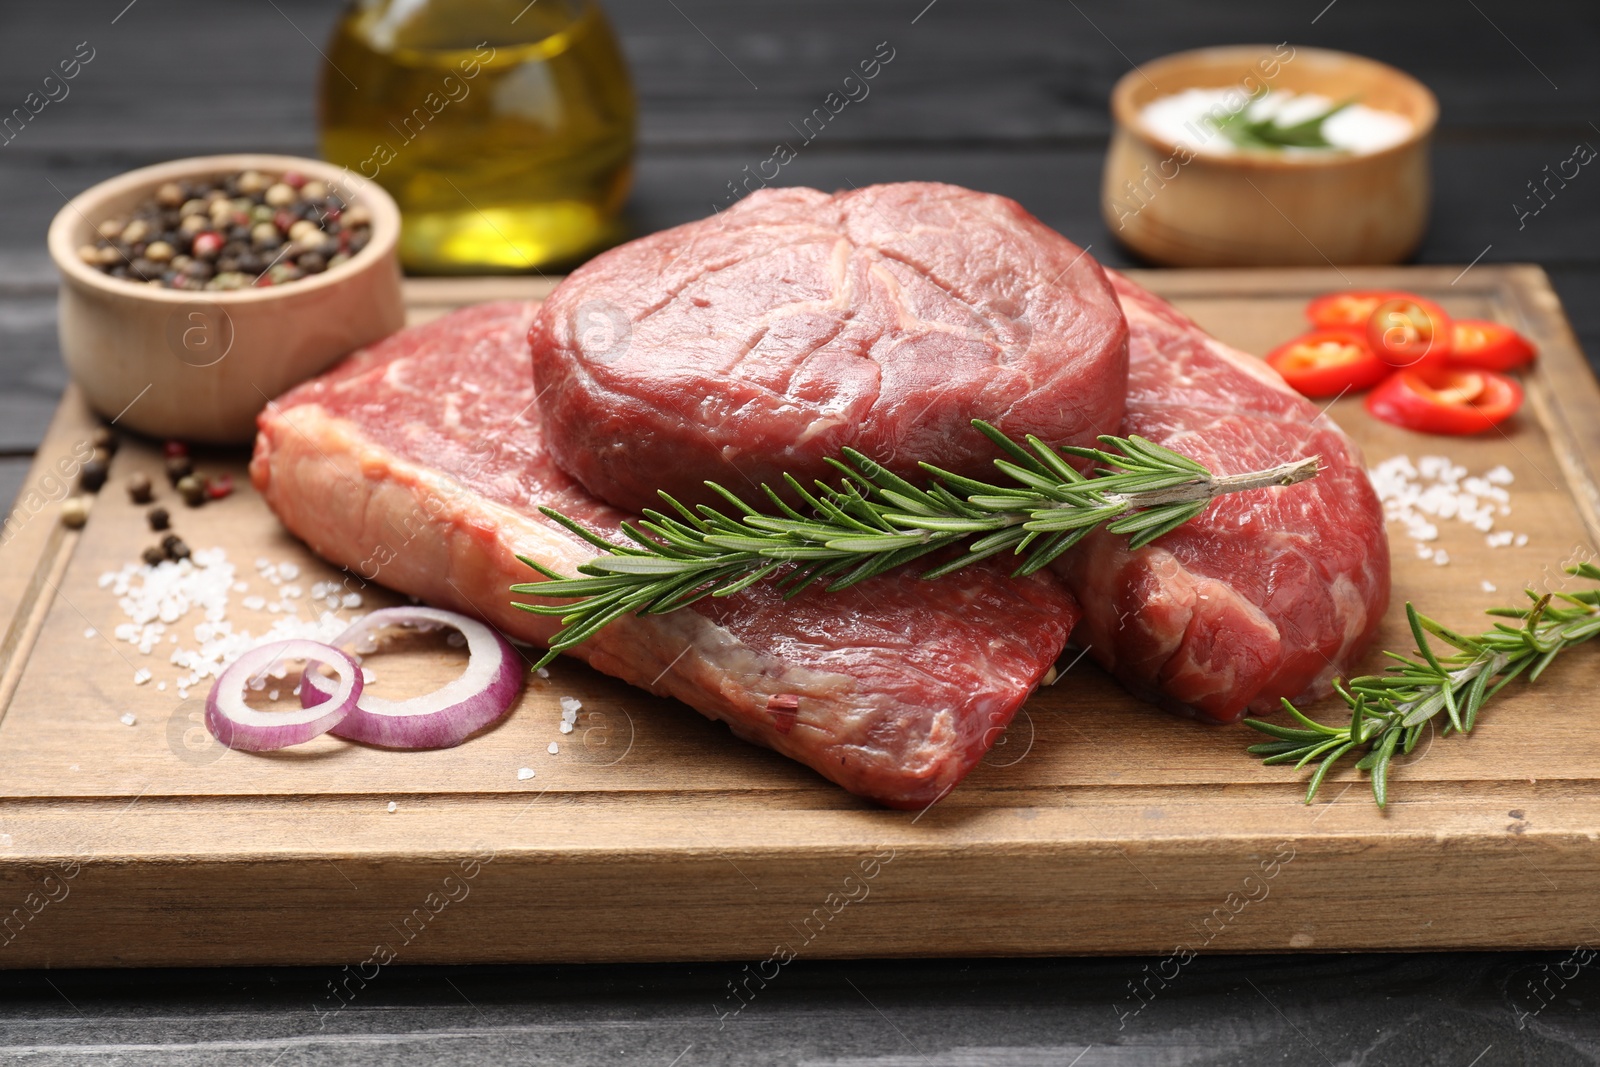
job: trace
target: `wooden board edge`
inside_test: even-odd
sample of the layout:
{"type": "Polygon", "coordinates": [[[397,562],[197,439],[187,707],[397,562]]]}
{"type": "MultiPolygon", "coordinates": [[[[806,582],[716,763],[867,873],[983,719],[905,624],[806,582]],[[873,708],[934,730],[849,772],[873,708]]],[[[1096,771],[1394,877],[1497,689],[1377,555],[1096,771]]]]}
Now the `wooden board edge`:
{"type": "Polygon", "coordinates": [[[60,464],[85,453],[90,434],[99,423],[83,402],[75,386],[69,385],[47,430],[12,509],[6,517],[7,539],[2,543],[4,566],[0,568],[0,619],[6,622],[0,637],[0,720],[4,716],[55,594],[81,535],[59,521],[60,503],[67,495],[84,496],[71,479],[62,479],[60,464]],[[45,489],[50,478],[71,488],[60,496],[45,489]],[[43,503],[36,511],[29,507],[29,495],[38,492],[43,503]]]}
{"type": "Polygon", "coordinates": [[[1534,371],[1525,378],[1528,400],[1548,434],[1551,448],[1561,466],[1564,481],[1570,491],[1590,537],[1590,559],[1600,552],[1600,480],[1595,476],[1600,467],[1600,386],[1544,269],[1534,265],[1514,265],[1497,268],[1506,281],[1501,293],[1517,328],[1533,340],[1540,353],[1534,371]]]}
{"type": "Polygon", "coordinates": [[[1352,840],[1310,849],[1292,833],[1262,834],[1217,845],[1074,842],[1012,852],[902,849],[866,844],[849,851],[729,858],[712,849],[650,861],[579,854],[556,859],[493,851],[376,861],[364,857],[215,864],[82,861],[33,871],[30,883],[4,886],[16,907],[0,916],[0,968],[177,965],[353,965],[387,943],[409,963],[534,963],[760,959],[797,935],[813,958],[905,957],[928,954],[930,931],[942,956],[1078,955],[1175,952],[1181,946],[1210,951],[1257,952],[1569,947],[1593,936],[1586,909],[1600,891],[1600,860],[1588,839],[1532,842],[1526,836],[1417,848],[1412,841],[1352,840]],[[1386,899],[1393,884],[1427,887],[1387,906],[1352,906],[1386,899]],[[1495,909],[1462,916],[1463,900],[1495,900],[1495,909]]]}

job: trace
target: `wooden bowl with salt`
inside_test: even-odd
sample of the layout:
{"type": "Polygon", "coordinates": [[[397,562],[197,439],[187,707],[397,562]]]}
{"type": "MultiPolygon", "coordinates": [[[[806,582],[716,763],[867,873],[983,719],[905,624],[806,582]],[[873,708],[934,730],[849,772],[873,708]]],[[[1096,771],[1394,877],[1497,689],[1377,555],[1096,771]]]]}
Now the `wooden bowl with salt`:
{"type": "Polygon", "coordinates": [[[1240,266],[1386,264],[1402,261],[1415,251],[1426,229],[1431,193],[1429,142],[1439,113],[1434,95],[1416,79],[1386,64],[1348,53],[1281,44],[1216,47],[1174,54],[1137,67],[1119,80],[1112,93],[1113,133],[1102,182],[1102,212],[1114,235],[1134,252],[1158,264],[1176,266],[1240,266]],[[1164,136],[1147,118],[1145,110],[1151,103],[1194,89],[1228,91],[1229,110],[1245,105],[1254,93],[1314,94],[1336,102],[1349,101],[1405,119],[1410,128],[1398,141],[1372,150],[1237,148],[1205,120],[1189,124],[1185,139],[1164,136]]]}

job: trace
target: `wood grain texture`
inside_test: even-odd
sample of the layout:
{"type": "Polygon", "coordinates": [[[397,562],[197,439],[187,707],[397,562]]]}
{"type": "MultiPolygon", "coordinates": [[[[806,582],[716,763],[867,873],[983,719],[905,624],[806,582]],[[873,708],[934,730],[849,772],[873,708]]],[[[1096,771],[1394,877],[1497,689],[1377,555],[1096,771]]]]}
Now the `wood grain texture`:
{"type": "MultiPolygon", "coordinates": [[[[1470,739],[1427,744],[1396,768],[1390,812],[1380,815],[1350,769],[1326,783],[1323,803],[1304,807],[1295,776],[1246,757],[1247,734],[1175,720],[1134,702],[1087,662],[1032,699],[1001,744],[951,797],[923,814],[880,811],[684,709],[568,663],[529,683],[513,715],[469,744],[442,752],[395,754],[327,738],[271,756],[220,751],[198,727],[198,701],[132,683],[139,665],[166,679],[173,669],[107,637],[122,617],[97,578],[134,557],[150,535],[114,481],[81,534],[65,532],[45,514],[18,534],[29,553],[0,573],[0,601],[11,618],[0,685],[0,922],[12,915],[0,966],[355,962],[384,945],[406,962],[763,958],[783,944],[812,957],[1153,952],[1203,940],[1225,923],[1229,950],[1566,946],[1589,936],[1581,905],[1600,891],[1593,661],[1579,652],[1500,700],[1470,739]],[[559,695],[583,700],[577,731],[559,734],[559,695]],[[444,879],[478,859],[459,901],[443,903],[444,879]],[[1240,894],[1256,892],[1271,864],[1270,893],[1240,909],[1240,894]],[[1350,900],[1403,900],[1391,908],[1353,909],[1350,900]]],[[[1489,549],[1476,531],[1445,529],[1450,566],[1422,562],[1397,535],[1394,600],[1416,599],[1449,624],[1464,625],[1595,538],[1599,395],[1540,270],[1484,267],[1344,271],[1354,285],[1407,285],[1440,298],[1452,312],[1502,318],[1533,336],[1544,354],[1529,383],[1532,402],[1501,437],[1462,441],[1418,437],[1369,421],[1353,399],[1332,408],[1375,460],[1444,451],[1476,473],[1503,462],[1517,475],[1507,527],[1530,534],[1526,548],[1489,549]]],[[[1341,284],[1333,270],[1165,273],[1141,276],[1225,339],[1256,353],[1295,331],[1305,297],[1341,284]]],[[[195,548],[223,545],[253,592],[273,593],[253,575],[256,558],[298,563],[300,586],[337,576],[290,538],[248,490],[196,512],[175,508],[176,527],[195,548]]],[[[460,656],[441,645],[371,658],[379,692],[417,691],[450,675],[460,656]]],[[[538,296],[546,282],[409,282],[408,302],[419,319],[475,297],[538,296]]],[[[40,457],[68,449],[88,425],[70,393],[40,457]]],[[[116,455],[113,480],[158,463],[151,447],[132,441],[116,455]]],[[[237,593],[229,616],[239,628],[264,631],[271,615],[244,609],[237,593]]],[[[202,468],[243,474],[241,455],[202,454],[202,468]]],[[[1397,609],[1380,640],[1399,648],[1408,641],[1397,609]]],[[[368,589],[363,609],[390,601],[368,589]]]]}

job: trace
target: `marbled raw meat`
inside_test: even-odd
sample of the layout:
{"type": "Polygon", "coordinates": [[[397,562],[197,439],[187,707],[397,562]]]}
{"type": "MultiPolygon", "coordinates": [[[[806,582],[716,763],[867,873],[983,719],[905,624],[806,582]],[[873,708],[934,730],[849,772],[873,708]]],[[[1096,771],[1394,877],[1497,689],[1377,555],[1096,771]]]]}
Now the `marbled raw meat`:
{"type": "MultiPolygon", "coordinates": [[[[595,551],[536,512],[540,504],[553,507],[611,536],[626,513],[598,501],[554,465],[546,446],[525,352],[533,306],[506,302],[466,309],[377,343],[275,401],[261,416],[250,476],[284,524],[326,560],[432,604],[477,615],[516,638],[543,644],[559,623],[515,609],[510,584],[536,579],[517,553],[569,574],[595,551]]],[[[983,756],[1059,655],[1078,613],[1071,595],[1053,574],[1014,582],[1000,564],[976,566],[943,581],[923,582],[907,569],[837,594],[811,592],[785,603],[771,583],[674,614],[620,619],[572,651],[592,666],[657,694],[674,696],[746,738],[803,762],[847,789],[886,805],[919,809],[947,793],[983,756]]]]}

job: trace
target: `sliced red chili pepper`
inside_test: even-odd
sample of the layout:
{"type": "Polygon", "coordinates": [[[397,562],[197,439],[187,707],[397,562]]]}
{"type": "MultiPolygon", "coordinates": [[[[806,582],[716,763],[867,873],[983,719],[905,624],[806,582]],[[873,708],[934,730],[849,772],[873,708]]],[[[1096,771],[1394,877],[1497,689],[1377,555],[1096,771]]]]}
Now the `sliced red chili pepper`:
{"type": "Polygon", "coordinates": [[[1523,391],[1516,381],[1496,372],[1465,368],[1424,367],[1396,371],[1367,397],[1366,408],[1372,415],[1389,423],[1421,432],[1458,435],[1480,433],[1509,418],[1522,405],[1523,391]]]}
{"type": "Polygon", "coordinates": [[[1484,370],[1505,371],[1522,365],[1534,359],[1535,350],[1531,342],[1509,327],[1492,321],[1469,319],[1456,319],[1453,326],[1451,357],[1451,364],[1484,370]]]}
{"type": "Polygon", "coordinates": [[[1412,294],[1406,294],[1381,303],[1373,312],[1366,326],[1368,339],[1378,357],[1393,366],[1399,368],[1442,366],[1447,363],[1453,338],[1453,324],[1448,315],[1436,303],[1412,294]]]}
{"type": "Polygon", "coordinates": [[[1383,380],[1393,369],[1375,355],[1364,336],[1352,330],[1315,330],[1279,346],[1266,356],[1266,362],[1281,374],[1291,387],[1307,397],[1336,396],[1350,390],[1364,390],[1383,380]]]}
{"type": "Polygon", "coordinates": [[[1378,306],[1389,300],[1411,296],[1406,292],[1395,290],[1349,290],[1324,295],[1311,300],[1305,310],[1306,317],[1317,327],[1323,329],[1335,329],[1344,328],[1364,331],[1367,323],[1378,306]]]}

